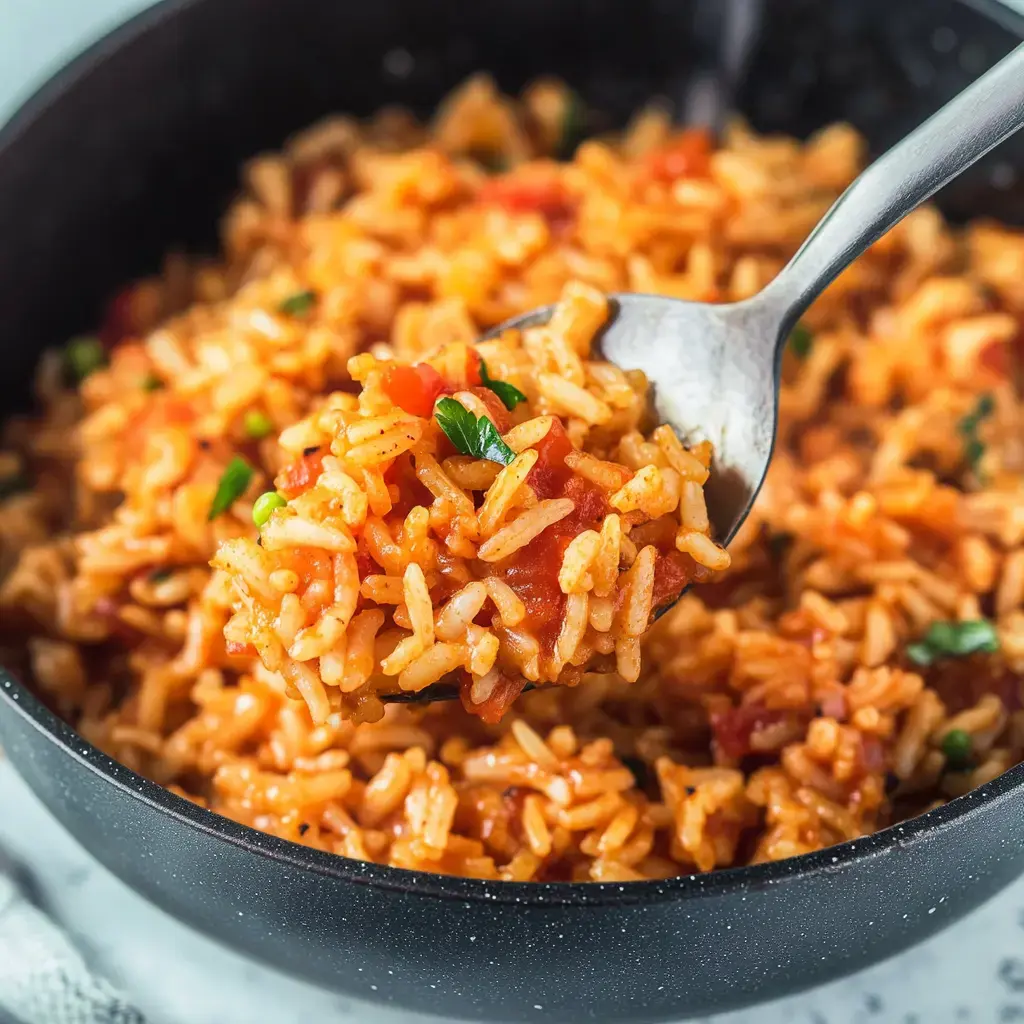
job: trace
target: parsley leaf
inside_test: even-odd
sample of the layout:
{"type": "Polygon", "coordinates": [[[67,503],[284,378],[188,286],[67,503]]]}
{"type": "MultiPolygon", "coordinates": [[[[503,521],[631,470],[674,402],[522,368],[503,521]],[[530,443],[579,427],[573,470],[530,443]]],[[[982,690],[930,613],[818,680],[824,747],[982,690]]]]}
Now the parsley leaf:
{"type": "Polygon", "coordinates": [[[480,362],[480,375],[482,385],[497,395],[507,409],[511,411],[520,403],[526,401],[526,396],[518,389],[507,382],[496,380],[490,377],[485,361],[481,357],[480,362]]]}
{"type": "Polygon", "coordinates": [[[92,336],[82,336],[70,340],[65,347],[63,357],[65,375],[70,383],[79,384],[89,375],[107,365],[107,354],[100,340],[92,336]]]}
{"type": "Polygon", "coordinates": [[[957,425],[958,432],[963,436],[970,436],[974,434],[982,421],[990,416],[994,412],[995,406],[994,398],[991,393],[986,392],[979,396],[972,411],[963,417],[957,425]]]}
{"type": "Polygon", "coordinates": [[[813,336],[810,330],[799,321],[793,328],[789,337],[789,346],[791,350],[798,359],[802,360],[806,358],[810,352],[813,340],[813,336]]]}
{"type": "Polygon", "coordinates": [[[208,520],[212,521],[228,510],[234,502],[242,496],[248,487],[254,474],[253,468],[241,457],[235,456],[225,469],[221,477],[208,514],[208,520]]]}
{"type": "Polygon", "coordinates": [[[995,405],[993,396],[986,392],[979,396],[973,410],[962,418],[957,425],[957,431],[963,439],[963,453],[964,461],[971,470],[977,473],[980,461],[985,453],[985,446],[978,436],[978,429],[982,422],[994,413],[995,405]]]}
{"type": "Polygon", "coordinates": [[[506,465],[515,458],[515,453],[503,440],[491,420],[486,417],[477,417],[454,399],[445,397],[439,400],[435,407],[435,415],[439,426],[460,453],[506,465]]]}
{"type": "Polygon", "coordinates": [[[999,649],[999,639],[994,625],[986,619],[934,622],[921,641],[908,646],[906,650],[908,656],[915,664],[926,666],[943,657],[963,657],[978,653],[996,653],[999,649]]]}
{"type": "Polygon", "coordinates": [[[283,300],[278,307],[279,312],[286,315],[300,317],[304,316],[312,310],[316,300],[316,294],[310,290],[305,290],[294,294],[283,300]]]}
{"type": "Polygon", "coordinates": [[[559,141],[558,152],[559,157],[566,160],[571,159],[576,149],[586,134],[588,118],[587,106],[576,91],[570,91],[567,97],[561,127],[561,137],[559,141]]]}

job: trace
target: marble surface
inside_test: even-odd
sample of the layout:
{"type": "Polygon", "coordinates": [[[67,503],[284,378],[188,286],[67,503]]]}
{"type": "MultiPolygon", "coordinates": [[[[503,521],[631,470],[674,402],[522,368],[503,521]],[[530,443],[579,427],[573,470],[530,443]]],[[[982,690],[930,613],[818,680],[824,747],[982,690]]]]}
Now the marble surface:
{"type": "MultiPolygon", "coordinates": [[[[89,962],[128,993],[153,1024],[412,1024],[437,1020],[326,993],[243,958],[185,927],[135,894],[81,850],[34,797],[8,764],[0,762],[0,848],[29,871],[49,912],[67,928],[89,962]]],[[[1024,1021],[1024,878],[971,915],[938,936],[895,959],[815,991],[743,1012],[715,1016],[702,1024],[1006,1024],[1024,1021]]]]}
{"type": "MultiPolygon", "coordinates": [[[[140,898],[84,853],[48,814],[7,764],[0,761],[0,848],[28,870],[44,905],[69,931],[90,962],[130,995],[156,1024],[416,1024],[413,1015],[325,993],[239,956],[181,925],[140,898]]],[[[951,929],[896,959],[810,993],[741,1013],[716,1016],[712,1024],[1005,1024],[1024,1021],[1024,879],[951,929]]],[[[0,0],[0,122],[43,79],[77,50],[127,16],[147,5],[147,0],[0,0]]]]}

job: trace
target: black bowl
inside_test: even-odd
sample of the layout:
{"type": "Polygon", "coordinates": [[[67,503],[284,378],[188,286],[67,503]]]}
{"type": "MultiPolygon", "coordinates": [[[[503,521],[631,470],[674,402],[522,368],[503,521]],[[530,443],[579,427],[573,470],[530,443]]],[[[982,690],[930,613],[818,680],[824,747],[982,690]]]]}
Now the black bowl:
{"type": "MultiPolygon", "coordinates": [[[[14,764],[53,813],[104,865],[167,911],[235,948],[330,988],[422,1011],[493,1020],[658,1020],[733,1008],[814,985],[888,957],[953,922],[1024,870],[1024,766],[933,812],[870,837],[790,861],[668,881],[625,884],[497,884],[390,869],[323,854],[242,827],[177,798],[97,752],[13,679],[0,674],[0,740],[14,764]]],[[[616,120],[656,92],[679,90],[701,56],[692,5],[651,0],[556,0],[339,3],[321,0],[180,0],[153,8],[97,45],[42,90],[0,135],[0,303],[5,373],[0,381],[0,409],[25,404],[31,370],[42,348],[96,322],[101,302],[124,280],[150,270],[172,244],[207,248],[242,159],[332,109],[366,113],[387,102],[403,102],[426,113],[446,90],[478,67],[491,69],[509,90],[541,71],[561,74],[616,120]],[[385,55],[401,48],[414,58],[410,75],[390,75],[385,55]]],[[[759,129],[805,133],[845,117],[863,130],[876,150],[887,146],[1011,48],[1024,32],[1024,20],[993,0],[769,1],[739,105],[759,129]]],[[[1020,144],[992,156],[942,196],[953,217],[987,214],[1024,222],[1024,193],[1011,178],[1020,144]]]]}

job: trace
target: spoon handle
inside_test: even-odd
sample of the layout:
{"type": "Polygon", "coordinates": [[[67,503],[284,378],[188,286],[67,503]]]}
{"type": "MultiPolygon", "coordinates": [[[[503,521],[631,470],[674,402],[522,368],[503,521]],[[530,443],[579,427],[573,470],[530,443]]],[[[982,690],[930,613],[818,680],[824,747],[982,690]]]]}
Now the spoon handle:
{"type": "Polygon", "coordinates": [[[789,263],[761,295],[776,310],[783,329],[777,341],[781,344],[798,318],[825,287],[863,251],[926,199],[1024,124],[1024,44],[1020,45],[871,165],[840,196],[789,263]]]}

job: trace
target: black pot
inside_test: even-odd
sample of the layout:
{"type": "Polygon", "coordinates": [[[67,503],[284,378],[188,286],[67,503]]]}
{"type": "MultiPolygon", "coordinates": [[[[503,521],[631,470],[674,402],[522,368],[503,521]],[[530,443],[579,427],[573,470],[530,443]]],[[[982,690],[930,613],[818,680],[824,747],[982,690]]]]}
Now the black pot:
{"type": "MultiPolygon", "coordinates": [[[[235,948],[327,987],[417,1010],[492,1020],[657,1020],[729,1009],[813,986],[895,954],[952,922],[1006,885],[1024,868],[1024,766],[933,812],[870,837],[790,861],[668,881],[624,884],[498,884],[409,872],[335,857],[258,833],[177,798],[100,754],[49,712],[18,682],[0,673],[0,743],[32,788],[81,843],[119,877],[174,915],[235,948]]],[[[426,114],[446,90],[477,68],[491,69],[509,90],[542,71],[560,73],[613,118],[621,118],[655,92],[679,90],[701,57],[692,4],[654,0],[555,0],[341,3],[318,0],[180,0],[159,5],[98,44],[41,91],[0,135],[0,309],[4,365],[0,409],[25,404],[32,368],[42,348],[97,322],[101,302],[124,280],[152,269],[168,246],[213,247],[212,231],[244,158],[332,109],[365,113],[385,103],[403,102],[426,114]],[[383,56],[399,48],[413,56],[412,73],[397,78],[383,56]]],[[[850,0],[766,0],[760,36],[739,101],[757,129],[806,133],[834,119],[848,118],[882,150],[1011,48],[1024,32],[1024,20],[993,0],[850,0]]],[[[1005,146],[942,196],[947,213],[1024,221],[1024,191],[1011,180],[1016,155],[1005,146]]]]}

